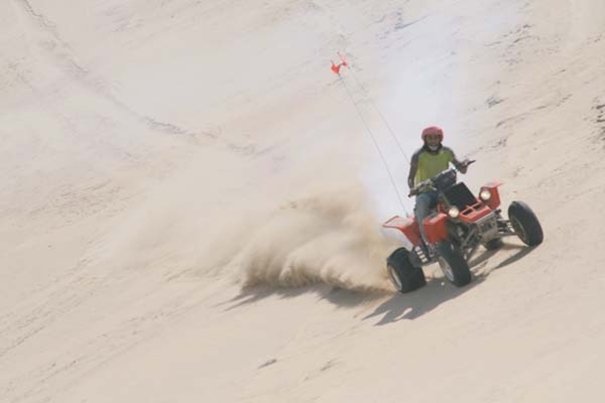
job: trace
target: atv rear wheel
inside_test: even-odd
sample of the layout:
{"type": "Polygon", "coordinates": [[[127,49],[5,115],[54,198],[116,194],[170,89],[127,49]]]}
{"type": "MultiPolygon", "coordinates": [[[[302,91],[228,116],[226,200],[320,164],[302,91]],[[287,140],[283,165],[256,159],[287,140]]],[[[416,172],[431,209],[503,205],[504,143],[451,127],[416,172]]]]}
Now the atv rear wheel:
{"type": "Polygon", "coordinates": [[[469,265],[462,255],[450,242],[446,241],[440,243],[438,246],[439,253],[438,262],[446,278],[453,284],[459,287],[466,285],[471,282],[471,274],[469,265]]]}
{"type": "Polygon", "coordinates": [[[387,259],[387,269],[392,282],[398,292],[405,293],[410,292],[422,287],[426,284],[426,280],[422,268],[413,266],[409,258],[409,252],[404,248],[399,248],[392,253],[387,259]]]}
{"type": "Polygon", "coordinates": [[[542,243],[543,239],[543,231],[540,222],[535,214],[528,205],[520,201],[513,201],[508,208],[508,214],[511,224],[517,235],[527,246],[536,246],[542,243]]]}

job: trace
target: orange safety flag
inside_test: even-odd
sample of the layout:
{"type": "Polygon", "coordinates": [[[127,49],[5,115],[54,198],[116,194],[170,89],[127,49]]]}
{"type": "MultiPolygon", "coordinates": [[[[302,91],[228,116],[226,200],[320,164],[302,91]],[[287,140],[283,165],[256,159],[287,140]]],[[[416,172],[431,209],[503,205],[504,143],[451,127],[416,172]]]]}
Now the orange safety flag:
{"type": "Polygon", "coordinates": [[[331,61],[331,69],[335,74],[340,75],[340,68],[344,66],[347,67],[348,67],[348,63],[342,54],[338,53],[338,55],[341,60],[341,62],[337,64],[334,63],[334,61],[331,61]]]}

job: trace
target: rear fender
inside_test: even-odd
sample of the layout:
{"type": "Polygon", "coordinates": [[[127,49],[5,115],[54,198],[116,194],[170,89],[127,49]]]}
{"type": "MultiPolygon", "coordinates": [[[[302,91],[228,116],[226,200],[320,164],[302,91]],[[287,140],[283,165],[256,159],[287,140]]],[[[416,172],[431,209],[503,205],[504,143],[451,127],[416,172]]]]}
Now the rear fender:
{"type": "Polygon", "coordinates": [[[491,193],[491,197],[486,203],[492,210],[496,210],[501,204],[498,187],[504,183],[500,181],[493,181],[481,187],[480,192],[487,189],[491,193]]]}
{"type": "Polygon", "coordinates": [[[421,237],[417,221],[416,221],[415,217],[406,217],[394,216],[383,224],[383,228],[391,228],[399,230],[414,246],[422,245],[421,237]]]}

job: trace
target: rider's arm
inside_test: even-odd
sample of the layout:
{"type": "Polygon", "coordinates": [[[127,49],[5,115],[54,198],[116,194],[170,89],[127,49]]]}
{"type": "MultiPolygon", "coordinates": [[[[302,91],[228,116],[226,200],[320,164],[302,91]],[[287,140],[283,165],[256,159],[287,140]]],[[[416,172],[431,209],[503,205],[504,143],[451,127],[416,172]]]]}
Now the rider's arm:
{"type": "Polygon", "coordinates": [[[452,150],[448,148],[448,149],[451,154],[451,161],[455,168],[460,172],[464,174],[467,172],[468,164],[464,161],[460,161],[456,158],[455,154],[452,150]]]}
{"type": "Polygon", "coordinates": [[[408,185],[411,190],[414,186],[415,178],[417,171],[418,167],[418,163],[416,159],[413,158],[410,165],[410,169],[408,177],[408,185]]]}

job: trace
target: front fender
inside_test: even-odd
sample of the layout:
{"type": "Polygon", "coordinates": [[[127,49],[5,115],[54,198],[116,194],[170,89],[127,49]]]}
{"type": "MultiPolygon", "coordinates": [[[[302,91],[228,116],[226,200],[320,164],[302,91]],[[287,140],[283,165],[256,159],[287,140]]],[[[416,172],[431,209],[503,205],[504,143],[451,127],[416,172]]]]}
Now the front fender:
{"type": "Polygon", "coordinates": [[[487,189],[491,193],[491,197],[486,203],[492,210],[496,210],[501,204],[498,187],[504,183],[500,181],[493,181],[481,187],[480,192],[487,189]]]}

